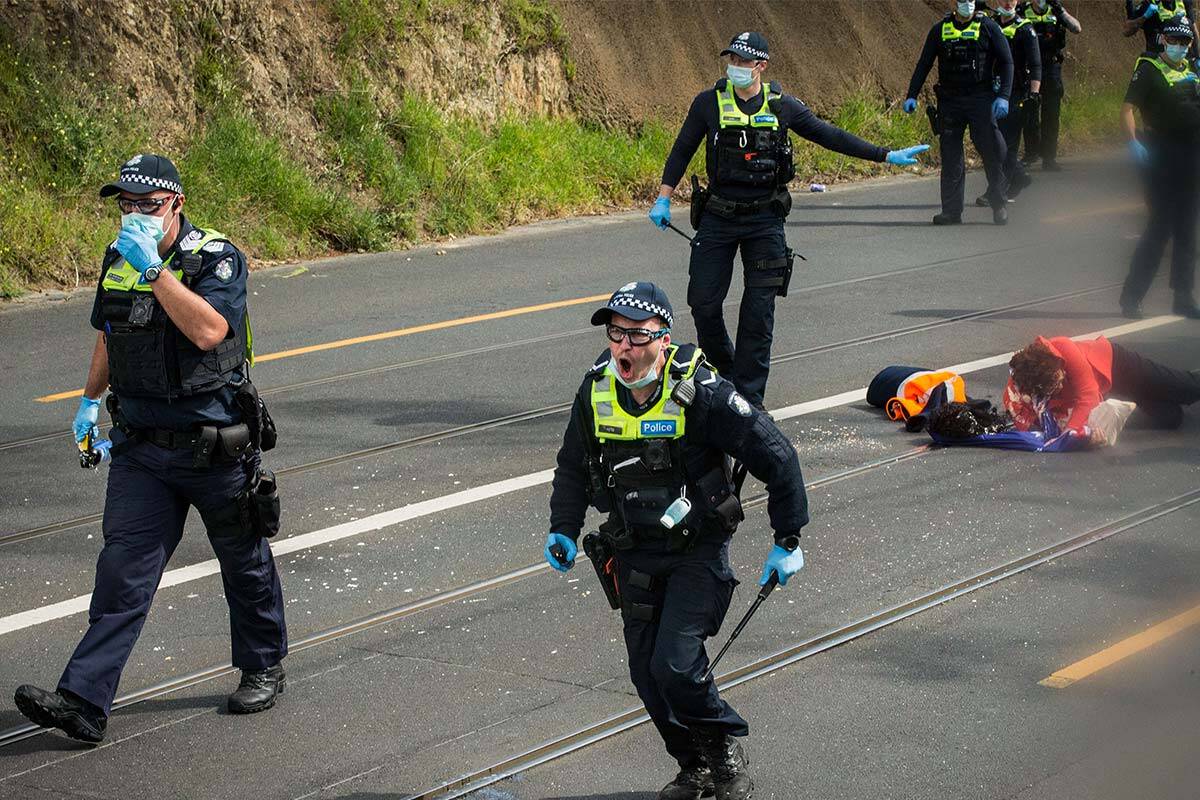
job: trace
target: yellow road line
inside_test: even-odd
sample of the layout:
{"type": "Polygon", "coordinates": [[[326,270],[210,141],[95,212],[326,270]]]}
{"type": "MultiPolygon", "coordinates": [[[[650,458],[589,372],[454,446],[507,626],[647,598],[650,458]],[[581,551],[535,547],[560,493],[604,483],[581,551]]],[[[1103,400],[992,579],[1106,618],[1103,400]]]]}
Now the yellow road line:
{"type": "MultiPolygon", "coordinates": [[[[255,364],[319,352],[450,328],[481,322],[517,316],[582,304],[607,300],[611,295],[607,294],[595,295],[514,308],[510,309],[403,328],[362,336],[343,339],[256,356],[255,364]]],[[[35,398],[35,402],[46,403],[82,396],[82,390],[72,390],[35,398]]]]}
{"type": "Polygon", "coordinates": [[[1138,203],[1132,203],[1118,206],[1114,206],[1064,214],[1045,218],[1044,222],[1051,224],[1055,224],[1063,222],[1095,216],[1099,216],[1143,209],[1145,205],[1138,203]]]}
{"type": "Polygon", "coordinates": [[[1197,606],[1099,652],[1060,670],[1039,682],[1040,685],[1052,688],[1064,688],[1126,658],[1150,647],[1192,626],[1200,624],[1200,606],[1197,606]]]}

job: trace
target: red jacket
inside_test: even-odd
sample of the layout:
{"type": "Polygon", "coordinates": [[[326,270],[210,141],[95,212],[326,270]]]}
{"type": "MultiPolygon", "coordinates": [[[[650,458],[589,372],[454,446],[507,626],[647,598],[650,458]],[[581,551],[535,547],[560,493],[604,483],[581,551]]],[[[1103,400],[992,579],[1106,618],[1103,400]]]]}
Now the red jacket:
{"type": "MultiPolygon", "coordinates": [[[[1039,336],[1035,341],[1048,347],[1062,362],[1065,375],[1063,386],[1049,401],[1047,409],[1055,418],[1063,431],[1070,430],[1083,434],[1090,412],[1104,400],[1104,396],[1112,387],[1112,345],[1103,335],[1091,341],[1075,341],[1066,337],[1043,338],[1039,336]]],[[[1010,377],[1004,393],[1004,406],[1014,420],[1017,430],[1040,430],[1040,419],[1030,396],[1021,394],[1014,385],[1010,377]]]]}

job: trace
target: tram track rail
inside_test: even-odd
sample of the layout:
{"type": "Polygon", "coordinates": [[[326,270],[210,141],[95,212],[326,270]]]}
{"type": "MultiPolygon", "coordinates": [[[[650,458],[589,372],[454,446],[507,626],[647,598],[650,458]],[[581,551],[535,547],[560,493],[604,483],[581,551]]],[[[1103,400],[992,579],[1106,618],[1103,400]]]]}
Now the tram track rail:
{"type": "MultiPolygon", "coordinates": [[[[1019,557],[999,564],[821,634],[792,644],[772,654],[752,661],[718,676],[717,683],[722,692],[778,672],[790,666],[954,600],[1188,507],[1200,502],[1199,489],[1181,494],[1019,557]]],[[[485,767],[405,797],[400,800],[451,800],[469,795],[556,759],[565,757],[650,721],[643,707],[637,706],[547,741],[485,767]]],[[[339,785],[349,782],[352,778],[340,780],[339,785]]]]}
{"type": "MultiPolygon", "coordinates": [[[[932,320],[886,331],[854,337],[836,342],[812,346],[776,356],[771,359],[772,365],[789,363],[803,358],[883,341],[1030,308],[1049,303],[1075,299],[1111,290],[1122,285],[1116,282],[1062,293],[932,320]]],[[[437,431],[275,470],[277,476],[282,477],[340,465],[359,460],[435,442],[457,438],[510,425],[549,417],[568,411],[572,403],[566,402],[528,410],[437,431]]],[[[0,546],[9,545],[67,531],[100,521],[103,513],[92,513],[24,530],[0,534],[0,546]]]]}
{"type": "MultiPolygon", "coordinates": [[[[293,654],[332,642],[357,633],[381,627],[422,612],[449,605],[548,571],[549,565],[542,562],[515,569],[430,595],[347,623],[326,629],[289,643],[289,653],[293,654]]],[[[236,673],[237,669],[228,663],[206,668],[141,689],[117,698],[111,707],[115,711],[158,698],[236,673]]],[[[940,448],[932,444],[924,444],[902,452],[868,462],[806,482],[806,490],[811,491],[924,456],[940,448]]],[[[31,723],[0,731],[0,749],[47,731],[31,723]]],[[[746,499],[742,506],[748,509],[767,503],[767,492],[761,492],[746,499]]],[[[578,560],[586,560],[586,556],[581,553],[578,560]]]]}
{"type": "MultiPolygon", "coordinates": [[[[490,345],[372,367],[271,387],[260,387],[259,392],[262,397],[278,396],[297,390],[363,378],[426,365],[489,354],[494,352],[588,334],[596,330],[591,326],[490,345]]],[[[878,280],[891,279],[957,263],[993,256],[1004,255],[1043,246],[1042,241],[947,258],[868,275],[794,288],[791,297],[878,280]]],[[[0,443],[0,452],[54,440],[66,440],[68,431],[55,431],[0,443]]],[[[726,309],[736,308],[740,302],[731,300],[723,304],[726,309]]],[[[98,425],[102,432],[111,428],[111,424],[98,425]]]]}

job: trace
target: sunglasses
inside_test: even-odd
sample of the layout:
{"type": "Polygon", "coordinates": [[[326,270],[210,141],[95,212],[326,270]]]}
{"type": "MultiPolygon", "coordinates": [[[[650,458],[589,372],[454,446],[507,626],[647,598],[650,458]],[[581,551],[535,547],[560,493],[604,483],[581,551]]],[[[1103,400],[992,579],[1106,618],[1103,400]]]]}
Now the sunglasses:
{"type": "Polygon", "coordinates": [[[611,324],[606,324],[606,334],[609,340],[614,343],[618,343],[627,338],[631,346],[644,346],[666,335],[671,331],[668,327],[654,331],[643,329],[627,329],[611,324]]]}
{"type": "Polygon", "coordinates": [[[172,198],[151,198],[134,200],[118,197],[116,201],[118,207],[122,213],[131,213],[135,212],[145,214],[155,214],[165,203],[169,202],[172,198]]]}

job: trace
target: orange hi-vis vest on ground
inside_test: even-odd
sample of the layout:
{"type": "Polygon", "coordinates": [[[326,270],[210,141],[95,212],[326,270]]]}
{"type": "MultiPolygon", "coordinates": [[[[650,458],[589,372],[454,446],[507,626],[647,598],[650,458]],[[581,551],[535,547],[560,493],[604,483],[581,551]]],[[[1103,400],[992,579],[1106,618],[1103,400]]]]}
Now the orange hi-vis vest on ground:
{"type": "Polygon", "coordinates": [[[885,410],[889,418],[895,421],[907,421],[910,417],[921,415],[934,392],[941,386],[945,386],[946,402],[966,402],[965,384],[960,375],[948,370],[917,371],[900,382],[893,397],[886,402],[885,410]]]}

